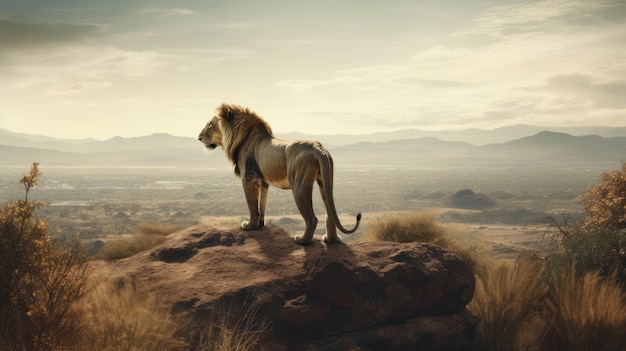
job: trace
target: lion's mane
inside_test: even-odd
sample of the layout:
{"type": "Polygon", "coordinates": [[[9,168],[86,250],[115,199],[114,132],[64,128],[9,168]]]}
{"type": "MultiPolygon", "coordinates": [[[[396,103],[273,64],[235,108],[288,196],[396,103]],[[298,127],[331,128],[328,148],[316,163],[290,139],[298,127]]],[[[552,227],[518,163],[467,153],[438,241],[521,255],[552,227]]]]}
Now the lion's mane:
{"type": "Polygon", "coordinates": [[[247,146],[256,144],[260,138],[268,137],[272,138],[273,134],[272,130],[268,123],[266,122],[256,114],[248,109],[237,105],[223,104],[217,108],[217,116],[219,120],[219,127],[221,131],[223,147],[228,158],[234,164],[236,176],[240,176],[240,171],[238,163],[241,150],[248,149],[247,146]]]}

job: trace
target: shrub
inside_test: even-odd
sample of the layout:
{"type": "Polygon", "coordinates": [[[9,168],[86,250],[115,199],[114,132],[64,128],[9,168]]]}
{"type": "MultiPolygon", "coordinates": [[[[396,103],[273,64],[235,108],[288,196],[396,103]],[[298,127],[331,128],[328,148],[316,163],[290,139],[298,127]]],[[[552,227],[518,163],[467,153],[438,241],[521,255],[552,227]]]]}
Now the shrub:
{"type": "Polygon", "coordinates": [[[399,242],[427,242],[442,246],[448,246],[450,242],[446,235],[446,230],[436,219],[436,211],[425,211],[423,212],[414,212],[394,215],[390,214],[386,214],[368,224],[368,235],[375,240],[399,242]]]}
{"type": "Polygon", "coordinates": [[[602,174],[600,183],[588,189],[580,198],[584,206],[586,215],[585,219],[570,236],[565,236],[564,245],[570,256],[576,257],[577,267],[585,272],[591,272],[599,270],[606,276],[615,273],[615,277],[626,289],[626,163],[622,162],[622,169],[602,174]]]}
{"type": "Polygon", "coordinates": [[[546,292],[547,287],[539,281],[543,271],[543,265],[538,262],[522,261],[514,264],[505,262],[486,268],[478,277],[474,297],[468,307],[474,313],[481,319],[476,331],[476,346],[478,350],[513,350],[521,342],[520,336],[524,328],[536,313],[546,292]]]}
{"type": "Polygon", "coordinates": [[[599,271],[604,276],[611,276],[626,289],[626,163],[623,163],[621,171],[615,171],[601,175],[601,183],[588,189],[580,198],[585,209],[585,219],[572,224],[567,221],[562,225],[553,220],[544,237],[559,238],[556,253],[549,259],[563,263],[556,265],[566,267],[572,262],[576,262],[575,267],[580,275],[599,271]]]}
{"type": "Polygon", "coordinates": [[[622,162],[622,170],[617,170],[607,173],[603,173],[600,177],[600,183],[588,189],[580,198],[585,209],[586,218],[582,225],[585,229],[601,227],[609,229],[622,230],[626,230],[626,162],[622,162]]]}
{"type": "Polygon", "coordinates": [[[368,224],[368,237],[372,240],[402,242],[426,242],[444,247],[455,253],[466,263],[471,266],[474,272],[478,272],[483,268],[485,260],[484,257],[487,250],[484,245],[469,240],[465,232],[462,233],[451,225],[445,225],[437,221],[437,211],[433,211],[414,212],[394,215],[390,214],[386,214],[368,224]]]}
{"type": "Polygon", "coordinates": [[[612,279],[604,279],[598,272],[592,273],[585,273],[582,277],[577,278],[573,264],[561,274],[554,276],[550,292],[546,300],[547,320],[549,327],[548,342],[551,349],[578,351],[589,350],[622,351],[626,342],[626,296],[612,279]]]}
{"type": "Polygon", "coordinates": [[[0,349],[9,351],[28,350],[51,350],[71,346],[75,339],[74,331],[79,318],[71,313],[71,305],[85,294],[88,271],[87,258],[77,241],[68,247],[56,247],[52,239],[47,235],[46,224],[35,215],[35,210],[43,206],[41,202],[33,202],[28,199],[30,190],[37,185],[38,179],[41,175],[35,162],[19,182],[24,185],[25,193],[24,199],[10,202],[4,205],[0,212],[0,349]]]}

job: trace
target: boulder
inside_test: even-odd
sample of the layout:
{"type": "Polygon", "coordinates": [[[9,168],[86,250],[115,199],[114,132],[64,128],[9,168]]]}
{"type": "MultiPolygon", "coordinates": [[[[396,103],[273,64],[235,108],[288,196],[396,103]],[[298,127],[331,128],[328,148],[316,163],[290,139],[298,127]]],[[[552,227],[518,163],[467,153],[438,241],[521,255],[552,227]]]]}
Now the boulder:
{"type": "Polygon", "coordinates": [[[258,346],[259,350],[471,350],[474,330],[478,320],[465,307],[473,295],[475,281],[470,268],[456,255],[438,246],[421,243],[366,242],[351,244],[326,244],[317,240],[310,246],[296,246],[290,234],[276,226],[256,231],[197,226],[173,234],[159,247],[126,259],[108,263],[100,268],[109,279],[122,276],[158,294],[175,309],[189,315],[198,327],[231,313],[236,318],[249,312],[252,305],[255,315],[271,326],[258,346]]]}

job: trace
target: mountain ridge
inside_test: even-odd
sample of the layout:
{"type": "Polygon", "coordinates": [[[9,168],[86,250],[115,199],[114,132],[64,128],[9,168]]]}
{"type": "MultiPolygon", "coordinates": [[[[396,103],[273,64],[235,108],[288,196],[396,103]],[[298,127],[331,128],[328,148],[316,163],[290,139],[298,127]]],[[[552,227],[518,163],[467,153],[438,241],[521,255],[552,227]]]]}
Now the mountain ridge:
{"type": "MultiPolygon", "coordinates": [[[[365,139],[351,144],[332,144],[322,141],[331,152],[339,166],[424,167],[522,167],[535,164],[550,167],[577,167],[586,166],[615,168],[626,156],[626,136],[606,137],[595,135],[576,136],[561,132],[541,131],[533,135],[498,143],[476,145],[462,141],[447,141],[433,136],[399,139],[380,142],[365,139]]],[[[75,166],[121,165],[170,166],[199,167],[211,164],[218,168],[231,166],[220,151],[205,153],[200,143],[192,137],[179,137],[164,133],[158,133],[147,136],[130,138],[116,137],[101,141],[86,139],[77,143],[52,138],[19,134],[15,138],[5,131],[0,142],[0,165],[23,165],[38,161],[54,165],[75,166]],[[43,142],[29,142],[33,139],[42,138],[43,142]]]]}

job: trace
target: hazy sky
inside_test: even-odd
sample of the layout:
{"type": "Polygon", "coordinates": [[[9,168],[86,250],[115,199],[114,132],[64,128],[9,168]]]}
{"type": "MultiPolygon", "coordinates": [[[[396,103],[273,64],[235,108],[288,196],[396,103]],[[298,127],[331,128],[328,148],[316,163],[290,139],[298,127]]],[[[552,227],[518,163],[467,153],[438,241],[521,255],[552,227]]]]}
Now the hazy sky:
{"type": "Polygon", "coordinates": [[[592,125],[626,126],[626,0],[542,0],[538,1],[450,0],[375,1],[371,0],[212,1],[52,0],[0,0],[0,128],[66,138],[108,138],[118,135],[128,137],[163,132],[184,136],[195,136],[222,101],[248,106],[269,121],[275,132],[342,133],[354,134],[410,128],[431,129],[476,127],[489,129],[514,124],[587,126],[592,125]]]}

